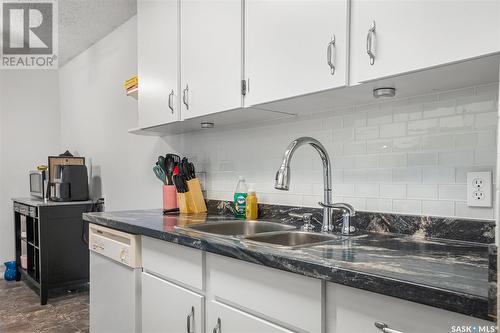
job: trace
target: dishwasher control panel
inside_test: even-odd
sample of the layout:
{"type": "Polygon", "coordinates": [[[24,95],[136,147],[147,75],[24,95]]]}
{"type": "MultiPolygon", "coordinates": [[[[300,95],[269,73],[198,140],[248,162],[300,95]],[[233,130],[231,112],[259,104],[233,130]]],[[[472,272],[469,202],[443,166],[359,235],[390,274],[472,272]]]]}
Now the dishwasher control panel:
{"type": "Polygon", "coordinates": [[[140,236],[129,234],[119,231],[100,226],[89,224],[89,249],[106,257],[133,268],[137,268],[141,267],[141,260],[140,251],[141,247],[140,242],[140,236]]]}

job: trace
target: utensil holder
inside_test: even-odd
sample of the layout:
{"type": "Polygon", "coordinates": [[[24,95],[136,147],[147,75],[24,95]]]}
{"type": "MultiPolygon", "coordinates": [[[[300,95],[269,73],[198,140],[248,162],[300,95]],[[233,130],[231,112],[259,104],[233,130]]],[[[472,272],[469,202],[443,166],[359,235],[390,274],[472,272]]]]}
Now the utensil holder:
{"type": "Polygon", "coordinates": [[[163,185],[163,210],[171,210],[176,209],[178,208],[176,187],[173,185],[163,185]]]}
{"type": "Polygon", "coordinates": [[[191,202],[192,202],[191,206],[193,210],[193,212],[198,213],[202,213],[207,211],[207,210],[205,202],[201,188],[201,184],[197,178],[193,178],[193,179],[187,181],[189,192],[191,196],[191,202]]]}

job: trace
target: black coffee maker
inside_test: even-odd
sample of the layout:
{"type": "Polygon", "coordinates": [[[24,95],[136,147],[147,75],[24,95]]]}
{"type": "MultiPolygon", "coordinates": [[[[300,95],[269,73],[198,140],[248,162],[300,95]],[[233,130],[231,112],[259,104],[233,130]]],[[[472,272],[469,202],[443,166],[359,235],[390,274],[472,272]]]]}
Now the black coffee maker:
{"type": "Polygon", "coordinates": [[[53,201],[84,201],[89,199],[88,178],[87,169],[85,165],[55,165],[54,179],[50,186],[50,199],[53,201]]]}

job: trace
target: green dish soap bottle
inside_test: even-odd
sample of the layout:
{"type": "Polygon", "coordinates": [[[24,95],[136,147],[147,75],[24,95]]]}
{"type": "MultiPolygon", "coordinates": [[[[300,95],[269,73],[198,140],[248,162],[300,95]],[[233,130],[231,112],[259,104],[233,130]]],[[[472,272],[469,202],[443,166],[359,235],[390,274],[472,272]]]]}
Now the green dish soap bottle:
{"type": "Polygon", "coordinates": [[[248,189],[247,185],[244,178],[240,176],[235,190],[234,197],[235,217],[239,219],[245,219],[246,215],[246,201],[248,189]]]}

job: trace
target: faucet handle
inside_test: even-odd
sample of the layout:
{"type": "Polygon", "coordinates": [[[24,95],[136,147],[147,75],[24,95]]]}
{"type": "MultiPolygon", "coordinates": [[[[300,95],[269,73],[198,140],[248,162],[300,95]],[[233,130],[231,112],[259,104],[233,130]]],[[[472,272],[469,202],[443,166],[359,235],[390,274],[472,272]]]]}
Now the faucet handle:
{"type": "Polygon", "coordinates": [[[289,212],[289,216],[301,219],[304,221],[304,225],[301,228],[301,230],[306,231],[310,231],[314,230],[315,227],[311,222],[313,214],[311,213],[305,213],[301,214],[299,213],[295,213],[291,212],[290,214],[289,212]]]}

